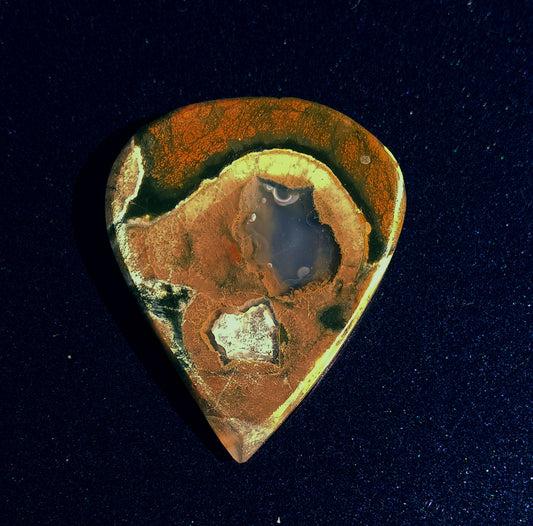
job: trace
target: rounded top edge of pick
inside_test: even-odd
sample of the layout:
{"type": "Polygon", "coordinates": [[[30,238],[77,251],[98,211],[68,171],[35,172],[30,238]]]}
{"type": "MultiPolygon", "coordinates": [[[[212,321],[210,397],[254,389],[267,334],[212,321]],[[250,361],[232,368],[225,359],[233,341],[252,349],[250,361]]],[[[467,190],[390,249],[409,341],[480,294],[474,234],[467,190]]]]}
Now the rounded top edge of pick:
{"type": "Polygon", "coordinates": [[[192,104],[173,111],[142,127],[133,137],[131,143],[140,148],[146,173],[157,186],[181,194],[182,198],[192,192],[203,179],[216,177],[221,170],[236,159],[250,152],[276,148],[285,148],[311,155],[329,167],[372,223],[373,234],[381,247],[381,255],[393,252],[405,215],[405,196],[403,178],[398,164],[389,150],[371,133],[346,115],[321,104],[296,98],[244,97],[213,100],[192,104]]]}

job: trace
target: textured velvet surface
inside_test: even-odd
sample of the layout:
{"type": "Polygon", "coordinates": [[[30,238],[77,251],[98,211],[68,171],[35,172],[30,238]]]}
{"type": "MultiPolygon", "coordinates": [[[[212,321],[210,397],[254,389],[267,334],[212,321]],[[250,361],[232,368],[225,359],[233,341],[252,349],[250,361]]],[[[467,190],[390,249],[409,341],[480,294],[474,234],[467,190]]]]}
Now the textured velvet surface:
{"type": "Polygon", "coordinates": [[[2,491],[1,522],[5,524],[182,524],[186,525],[449,524],[517,525],[533,523],[531,309],[531,171],[530,160],[531,70],[526,57],[533,24],[531,2],[388,2],[377,0],[282,2],[109,2],[109,4],[4,1],[1,8],[2,94],[2,216],[0,268],[3,277],[1,336],[2,491]],[[103,192],[110,165],[131,134],[146,121],[184,105],[211,99],[250,95],[295,96],[331,106],[362,124],[392,151],[403,170],[407,195],[407,214],[397,250],[378,292],[336,363],[306,401],[247,464],[237,466],[222,451],[157,348],[114,263],[105,232],[103,192]]]}

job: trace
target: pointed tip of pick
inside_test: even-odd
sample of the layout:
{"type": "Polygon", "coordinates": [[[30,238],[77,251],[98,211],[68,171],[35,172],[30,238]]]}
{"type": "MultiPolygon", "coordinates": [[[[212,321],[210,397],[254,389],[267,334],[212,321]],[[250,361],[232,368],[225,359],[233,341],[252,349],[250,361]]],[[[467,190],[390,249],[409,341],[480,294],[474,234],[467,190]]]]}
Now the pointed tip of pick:
{"type": "Polygon", "coordinates": [[[250,459],[260,446],[259,446],[252,451],[247,450],[246,446],[243,443],[242,447],[232,445],[228,445],[224,444],[226,448],[234,460],[239,463],[245,463],[250,459]]]}
{"type": "Polygon", "coordinates": [[[273,433],[274,429],[268,429],[256,424],[252,424],[233,418],[208,417],[208,421],[221,442],[236,462],[241,463],[248,461],[273,433]]]}

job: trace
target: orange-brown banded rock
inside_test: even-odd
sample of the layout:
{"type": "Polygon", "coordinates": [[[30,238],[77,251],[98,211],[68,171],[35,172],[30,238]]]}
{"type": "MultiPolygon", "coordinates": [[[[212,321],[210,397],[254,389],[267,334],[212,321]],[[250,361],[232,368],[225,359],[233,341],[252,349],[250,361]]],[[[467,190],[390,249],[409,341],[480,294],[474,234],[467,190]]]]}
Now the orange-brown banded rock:
{"type": "Polygon", "coordinates": [[[405,202],[401,172],[392,155],[371,134],[342,114],[320,105],[295,99],[250,98],[208,102],[179,109],[139,131],[121,153],[110,174],[106,202],[109,234],[121,269],[163,343],[220,440],[239,463],[247,460],[267,439],[310,390],[332,362],[372,296],[392,256],[403,221],[405,202]]]}

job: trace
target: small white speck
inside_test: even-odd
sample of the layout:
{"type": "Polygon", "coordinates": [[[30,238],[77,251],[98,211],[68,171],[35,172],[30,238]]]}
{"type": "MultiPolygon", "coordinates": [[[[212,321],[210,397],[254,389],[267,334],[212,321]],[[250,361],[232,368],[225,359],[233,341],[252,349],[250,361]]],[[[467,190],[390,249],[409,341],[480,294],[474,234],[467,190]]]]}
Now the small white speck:
{"type": "Polygon", "coordinates": [[[269,262],[268,264],[267,262],[267,267],[270,268],[274,267],[273,266],[271,262],[269,262]]]}
{"type": "Polygon", "coordinates": [[[257,217],[255,213],[252,213],[251,218],[250,216],[249,222],[253,222],[255,221],[257,217]]]}
{"type": "Polygon", "coordinates": [[[263,204],[267,202],[267,200],[264,196],[261,200],[261,201],[263,204]]]}
{"type": "Polygon", "coordinates": [[[360,162],[365,165],[366,165],[370,164],[371,160],[370,156],[366,155],[362,155],[360,158],[360,162]]]}
{"type": "Polygon", "coordinates": [[[308,275],[310,272],[310,268],[305,266],[303,266],[298,269],[297,274],[298,278],[301,279],[308,275]]]}

